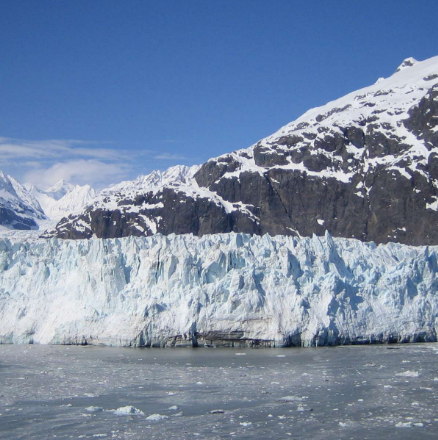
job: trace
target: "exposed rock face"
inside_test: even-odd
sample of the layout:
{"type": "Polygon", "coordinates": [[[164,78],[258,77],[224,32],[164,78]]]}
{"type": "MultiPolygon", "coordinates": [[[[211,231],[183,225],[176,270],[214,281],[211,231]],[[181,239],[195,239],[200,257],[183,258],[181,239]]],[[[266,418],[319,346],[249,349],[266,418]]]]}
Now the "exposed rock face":
{"type": "Polygon", "coordinates": [[[258,234],[310,236],[314,233],[321,236],[327,229],[333,236],[385,243],[391,241],[417,245],[438,243],[438,56],[423,62],[407,59],[391,77],[309,112],[246,150],[241,150],[210,160],[199,168],[176,167],[165,173],[148,176],[109,190],[97,201],[80,214],[63,219],[54,230],[45,235],[63,238],[117,237],[176,233],[192,233],[199,236],[212,233],[239,232],[258,234]]]}
{"type": "Polygon", "coordinates": [[[390,342],[436,341],[438,328],[437,261],[438,247],[412,247],[391,243],[379,246],[350,239],[333,239],[330,235],[308,238],[257,236],[241,234],[219,234],[201,237],[157,234],[149,238],[130,237],[121,239],[61,240],[54,239],[33,241],[0,240],[0,343],[49,343],[142,346],[194,346],[198,345],[227,346],[304,346],[390,342]]]}

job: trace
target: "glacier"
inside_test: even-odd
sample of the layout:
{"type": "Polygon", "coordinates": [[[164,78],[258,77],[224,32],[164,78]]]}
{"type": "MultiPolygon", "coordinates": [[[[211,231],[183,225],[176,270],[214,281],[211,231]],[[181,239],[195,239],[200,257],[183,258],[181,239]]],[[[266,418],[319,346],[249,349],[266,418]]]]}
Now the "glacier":
{"type": "Polygon", "coordinates": [[[323,237],[255,236],[231,233],[202,236],[180,235],[79,240],[0,238],[0,343],[83,344],[118,346],[259,346],[263,347],[308,346],[385,342],[436,341],[438,324],[437,247],[415,247],[391,243],[379,246],[353,239],[333,238],[328,233],[323,237]]]}

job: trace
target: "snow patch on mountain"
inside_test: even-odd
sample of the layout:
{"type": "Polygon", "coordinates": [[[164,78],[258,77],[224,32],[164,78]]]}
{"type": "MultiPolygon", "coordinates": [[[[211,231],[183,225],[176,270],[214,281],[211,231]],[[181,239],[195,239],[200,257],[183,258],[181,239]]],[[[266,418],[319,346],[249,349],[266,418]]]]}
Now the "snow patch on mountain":
{"type": "Polygon", "coordinates": [[[0,343],[82,343],[126,346],[227,345],[235,346],[254,345],[271,346],[300,345],[305,346],[355,343],[436,340],[438,316],[437,273],[438,247],[413,247],[395,244],[379,245],[348,239],[334,239],[330,236],[308,238],[257,236],[242,234],[218,234],[200,238],[190,235],[157,235],[150,237],[129,237],[121,239],[0,241],[0,343]]]}

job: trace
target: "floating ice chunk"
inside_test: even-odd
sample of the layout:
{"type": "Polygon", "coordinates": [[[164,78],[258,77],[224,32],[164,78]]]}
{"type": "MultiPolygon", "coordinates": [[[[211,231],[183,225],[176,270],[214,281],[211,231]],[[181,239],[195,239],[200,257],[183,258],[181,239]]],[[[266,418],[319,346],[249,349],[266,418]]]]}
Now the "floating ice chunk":
{"type": "Polygon", "coordinates": [[[169,417],[165,415],[156,414],[152,414],[147,417],[146,420],[151,421],[158,421],[166,419],[170,418],[169,417]]]}
{"type": "Polygon", "coordinates": [[[251,426],[252,424],[252,422],[240,422],[240,425],[246,427],[251,426]]]}
{"type": "Polygon", "coordinates": [[[85,411],[92,413],[98,412],[102,412],[103,410],[103,408],[95,406],[90,406],[86,408],[85,407],[85,411]]]}
{"type": "Polygon", "coordinates": [[[174,405],[168,408],[170,410],[177,410],[180,408],[176,405],[174,405]]]}
{"type": "Polygon", "coordinates": [[[409,371],[409,370],[404,372],[398,373],[397,372],[396,376],[407,377],[419,377],[419,373],[416,371],[409,371]]]}
{"type": "Polygon", "coordinates": [[[303,399],[301,397],[297,396],[286,396],[279,399],[278,400],[278,401],[283,402],[293,402],[302,401],[303,399]]]}
{"type": "Polygon", "coordinates": [[[412,422],[400,422],[395,425],[396,428],[408,428],[412,427],[412,422]]]}
{"type": "Polygon", "coordinates": [[[245,353],[235,353],[236,356],[244,356],[247,354],[245,353]]]}
{"type": "Polygon", "coordinates": [[[115,410],[114,413],[114,414],[119,416],[130,415],[144,415],[144,413],[140,410],[132,406],[124,406],[126,407],[121,407],[115,410]]]}

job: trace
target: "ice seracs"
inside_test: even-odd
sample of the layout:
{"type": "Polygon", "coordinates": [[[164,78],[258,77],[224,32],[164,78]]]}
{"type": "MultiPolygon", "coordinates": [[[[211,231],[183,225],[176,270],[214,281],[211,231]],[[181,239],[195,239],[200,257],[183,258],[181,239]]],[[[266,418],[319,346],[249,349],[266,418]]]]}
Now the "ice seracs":
{"type": "Polygon", "coordinates": [[[436,293],[438,247],[413,247],[395,244],[379,245],[348,239],[334,239],[330,236],[306,238],[258,236],[239,234],[207,235],[201,238],[190,235],[158,235],[150,237],[129,237],[120,239],[62,240],[57,239],[29,241],[0,240],[0,343],[100,344],[126,346],[253,346],[266,347],[292,345],[305,346],[382,342],[437,341],[438,297],[436,293]]]}

